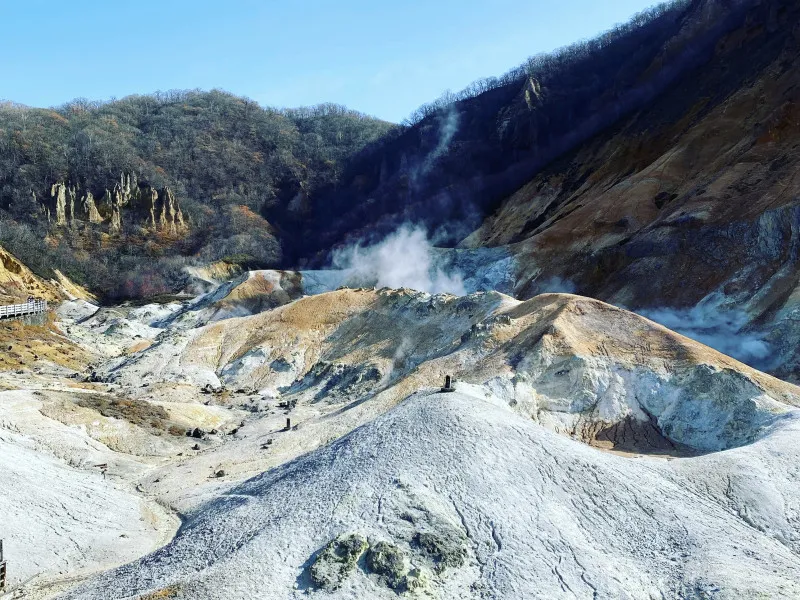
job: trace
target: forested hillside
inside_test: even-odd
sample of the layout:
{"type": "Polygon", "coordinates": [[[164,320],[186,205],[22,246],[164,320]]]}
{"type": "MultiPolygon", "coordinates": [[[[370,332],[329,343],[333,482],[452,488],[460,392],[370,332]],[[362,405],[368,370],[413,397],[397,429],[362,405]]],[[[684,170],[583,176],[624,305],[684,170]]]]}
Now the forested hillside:
{"type": "MultiPolygon", "coordinates": [[[[796,4],[787,0],[675,0],[647,10],[594,39],[528,59],[501,77],[482,79],[457,94],[449,93],[415,111],[403,125],[392,125],[331,104],[297,111],[265,109],[252,101],[220,92],[172,92],[102,103],[76,101],[56,109],[34,109],[8,104],[0,108],[0,241],[43,276],[54,266],[107,298],[146,296],[180,288],[184,264],[225,258],[252,266],[293,268],[326,263],[333,248],[346,243],[379,239],[405,222],[425,226],[437,244],[482,246],[524,242],[592,202],[570,202],[571,196],[602,178],[602,190],[610,189],[651,164],[672,142],[771,70],[781,71],[797,54],[796,4]],[[621,142],[607,142],[623,128],[628,128],[621,142]],[[508,202],[525,189],[521,202],[508,202]]],[[[582,271],[554,274],[588,282],[584,291],[598,293],[609,272],[608,264],[597,265],[600,248],[590,233],[610,228],[625,239],[634,233],[624,214],[608,225],[602,219],[571,225],[571,231],[587,227],[586,255],[577,260],[561,246],[573,238],[568,230],[552,251],[582,271]]],[[[752,128],[734,135],[755,137],[794,88],[780,99],[776,96],[752,128]]],[[[644,204],[669,212],[675,190],[656,189],[644,204]]],[[[522,291],[525,296],[538,290],[533,284],[522,291]]]]}
{"type": "MultiPolygon", "coordinates": [[[[649,9],[592,40],[585,40],[545,55],[534,56],[500,78],[482,79],[459,94],[448,94],[413,113],[409,126],[364,149],[348,166],[337,185],[321,194],[300,229],[306,234],[287,238],[304,242],[297,254],[322,259],[330,247],[345,240],[381,235],[407,221],[424,223],[441,244],[457,244],[505,199],[558,159],[669,93],[682,84],[698,86],[703,80],[702,68],[722,52],[731,52],[750,39],[726,39],[739,30],[775,34],[768,45],[757,39],[758,52],[725,64],[726,72],[714,89],[703,90],[711,98],[708,108],[745,84],[765,63],[774,58],[791,29],[783,25],[790,14],[789,3],[778,0],[674,0],[649,9]],[[316,241],[316,248],[309,247],[308,239],[316,241]]],[[[683,102],[697,103],[703,97],[689,90],[672,108],[661,109],[649,125],[653,128],[681,119],[687,110],[683,102]]]]}
{"type": "Polygon", "coordinates": [[[165,292],[177,285],[185,259],[210,260],[226,257],[265,266],[276,266],[282,257],[276,231],[263,217],[273,207],[298,205],[305,197],[337,180],[348,157],[391,129],[392,125],[333,104],[294,110],[264,109],[253,101],[218,91],[205,92],[189,91],[130,97],[106,103],[77,100],[55,109],[30,108],[8,103],[0,106],[0,242],[44,275],[54,266],[108,296],[134,296],[165,292]],[[169,218],[171,227],[161,226],[169,218]]]}

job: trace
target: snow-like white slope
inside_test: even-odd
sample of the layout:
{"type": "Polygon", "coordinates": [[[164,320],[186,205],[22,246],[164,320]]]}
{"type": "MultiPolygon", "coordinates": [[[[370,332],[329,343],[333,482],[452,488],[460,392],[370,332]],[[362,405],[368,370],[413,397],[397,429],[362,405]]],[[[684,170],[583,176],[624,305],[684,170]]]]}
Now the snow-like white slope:
{"type": "Polygon", "coordinates": [[[71,427],[43,416],[44,403],[27,391],[0,392],[0,539],[4,540],[5,556],[8,562],[9,589],[21,592],[58,577],[91,573],[126,562],[159,546],[174,532],[175,519],[163,508],[139,495],[125,479],[145,471],[145,466],[122,454],[116,453],[89,436],[85,427],[71,427]],[[104,477],[96,464],[109,464],[109,473],[104,477]]]}
{"type": "Polygon", "coordinates": [[[420,393],[330,445],[245,482],[193,511],[173,542],[141,560],[108,573],[70,592],[66,599],[134,598],[143,593],[166,589],[192,599],[315,598],[397,598],[385,579],[368,572],[369,556],[343,575],[339,590],[317,592],[311,578],[318,552],[337,536],[358,534],[374,549],[380,540],[394,545],[402,580],[422,587],[412,594],[440,598],[554,599],[559,598],[709,598],[800,598],[800,449],[795,442],[800,431],[798,413],[790,409],[768,435],[749,446],[687,459],[628,458],[596,449],[551,432],[487,394],[481,398],[470,385],[464,393],[420,393]],[[437,570],[437,559],[445,560],[446,568],[437,570]]]}
{"type": "Polygon", "coordinates": [[[153,548],[160,538],[157,527],[160,518],[132,492],[118,488],[112,480],[104,480],[98,469],[79,471],[26,445],[19,437],[3,432],[0,436],[0,471],[5,492],[0,497],[0,535],[5,541],[5,554],[9,562],[9,584],[15,586],[39,574],[51,577],[60,574],[75,574],[84,569],[98,570],[130,559],[153,548]]]}

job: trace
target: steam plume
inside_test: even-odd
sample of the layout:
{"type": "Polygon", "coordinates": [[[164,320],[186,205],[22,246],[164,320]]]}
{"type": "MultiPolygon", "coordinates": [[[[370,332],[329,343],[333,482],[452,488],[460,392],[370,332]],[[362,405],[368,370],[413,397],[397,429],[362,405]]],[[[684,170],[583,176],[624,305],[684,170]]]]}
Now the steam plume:
{"type": "Polygon", "coordinates": [[[399,288],[407,287],[431,293],[449,293],[462,296],[466,293],[462,275],[456,271],[448,273],[438,264],[433,252],[433,246],[423,229],[404,225],[377,244],[365,247],[358,245],[334,252],[332,259],[334,268],[344,270],[346,284],[353,285],[399,288]]]}
{"type": "Polygon", "coordinates": [[[416,182],[429,173],[437,161],[448,149],[459,128],[460,115],[454,105],[450,105],[445,113],[440,117],[439,124],[439,136],[437,144],[425,158],[421,165],[412,171],[411,176],[412,181],[416,182]]]}
{"type": "Polygon", "coordinates": [[[675,309],[661,308],[638,311],[642,315],[688,337],[704,344],[745,363],[758,368],[768,368],[768,359],[772,350],[757,331],[743,331],[750,320],[746,312],[738,310],[723,311],[713,302],[703,302],[690,309],[675,309]]]}

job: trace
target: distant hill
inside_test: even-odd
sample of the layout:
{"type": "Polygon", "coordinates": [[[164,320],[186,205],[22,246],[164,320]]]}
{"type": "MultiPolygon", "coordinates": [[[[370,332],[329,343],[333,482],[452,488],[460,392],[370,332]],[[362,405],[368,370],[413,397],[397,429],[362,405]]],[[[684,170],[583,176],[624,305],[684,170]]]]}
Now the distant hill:
{"type": "MultiPolygon", "coordinates": [[[[136,96],[100,105],[80,100],[51,111],[7,105],[0,112],[0,242],[42,276],[54,267],[109,298],[153,295],[181,286],[185,264],[224,258],[251,268],[319,266],[329,260],[331,249],[356,241],[376,240],[406,222],[425,225],[438,245],[467,247],[504,246],[517,260],[515,295],[526,298],[544,290],[541,281],[566,280],[580,292],[636,308],[661,303],[689,307],[727,282],[746,295],[770,279],[792,252],[796,159],[798,84],[793,66],[800,57],[800,7],[785,0],[679,0],[651,8],[605,34],[544,56],[533,57],[501,77],[485,79],[422,107],[403,125],[392,125],[330,104],[306,110],[272,110],[219,91],[136,96]],[[691,281],[691,285],[676,285],[675,273],[691,281]],[[761,244],[765,236],[783,240],[778,244],[761,244]]],[[[776,311],[798,283],[792,274],[755,312],[776,311]]]]}
{"type": "Polygon", "coordinates": [[[260,265],[276,266],[282,257],[276,231],[262,216],[272,205],[291,205],[292,199],[336,182],[348,157],[391,129],[393,125],[332,104],[294,110],[264,109],[253,101],[218,91],[189,91],[130,97],[106,103],[77,100],[55,109],[40,109],[10,104],[0,105],[0,240],[43,276],[54,265],[109,296],[137,296],[165,291],[179,279],[184,256],[209,260],[226,256],[260,265]]]}

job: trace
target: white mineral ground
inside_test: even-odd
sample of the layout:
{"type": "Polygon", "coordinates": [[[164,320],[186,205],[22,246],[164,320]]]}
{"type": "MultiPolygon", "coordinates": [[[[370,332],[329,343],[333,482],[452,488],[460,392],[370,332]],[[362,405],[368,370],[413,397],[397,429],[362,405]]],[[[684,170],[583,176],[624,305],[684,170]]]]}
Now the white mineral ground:
{"type": "MultiPolygon", "coordinates": [[[[300,274],[262,272],[246,275],[193,301],[99,310],[80,299],[61,305],[59,326],[68,338],[92,351],[94,366],[80,376],[49,363],[0,375],[0,537],[4,538],[11,593],[20,598],[290,598],[294,597],[395,598],[399,593],[362,558],[329,589],[321,591],[310,574],[322,548],[339,536],[360,535],[372,549],[379,540],[393,544],[401,558],[397,571],[412,588],[407,597],[468,598],[800,598],[800,410],[800,390],[633,314],[590,299],[551,293],[522,303],[494,291],[459,297],[402,290],[341,290],[308,297],[300,274]],[[447,373],[458,379],[456,393],[437,392],[447,373]],[[203,438],[183,435],[197,426],[203,438]]],[[[311,287],[326,277],[314,273],[311,287]]]]}

